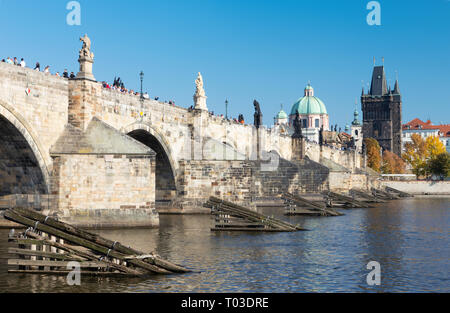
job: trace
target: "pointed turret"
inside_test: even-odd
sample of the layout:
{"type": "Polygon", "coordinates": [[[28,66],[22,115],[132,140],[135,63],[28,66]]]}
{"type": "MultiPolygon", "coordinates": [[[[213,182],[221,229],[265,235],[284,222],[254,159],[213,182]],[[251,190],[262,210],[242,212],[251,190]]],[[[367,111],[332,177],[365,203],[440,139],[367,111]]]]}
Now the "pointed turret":
{"type": "Polygon", "coordinates": [[[396,80],[394,88],[393,94],[400,94],[399,85],[398,80],[396,80]]]}

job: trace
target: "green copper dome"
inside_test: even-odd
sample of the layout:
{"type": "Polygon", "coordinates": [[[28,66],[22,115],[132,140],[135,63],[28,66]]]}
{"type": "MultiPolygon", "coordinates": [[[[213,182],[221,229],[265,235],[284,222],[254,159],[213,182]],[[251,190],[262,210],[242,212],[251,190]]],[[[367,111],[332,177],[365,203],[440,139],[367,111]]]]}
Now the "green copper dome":
{"type": "Polygon", "coordinates": [[[314,96],[314,91],[312,87],[308,84],[305,90],[305,96],[297,101],[293,106],[291,111],[291,115],[295,115],[298,111],[299,114],[328,114],[324,103],[318,98],[314,96]]]}
{"type": "Polygon", "coordinates": [[[281,110],[277,115],[276,118],[279,119],[287,119],[288,117],[285,111],[284,113],[284,110],[281,110]]]}

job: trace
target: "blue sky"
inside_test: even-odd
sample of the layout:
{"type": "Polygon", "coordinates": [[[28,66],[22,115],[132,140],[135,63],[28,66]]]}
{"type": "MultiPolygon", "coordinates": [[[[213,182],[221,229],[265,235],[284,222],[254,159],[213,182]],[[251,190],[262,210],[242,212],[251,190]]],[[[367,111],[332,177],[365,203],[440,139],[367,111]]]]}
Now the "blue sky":
{"type": "Polygon", "coordinates": [[[303,90],[308,81],[314,86],[316,95],[326,103],[332,125],[337,123],[342,127],[351,122],[356,100],[360,98],[362,84],[370,83],[374,55],[379,65],[384,56],[386,72],[392,86],[398,73],[403,100],[403,123],[417,117],[450,124],[449,70],[450,66],[450,0],[413,1],[409,0],[381,0],[381,26],[369,26],[366,22],[368,0],[317,0],[313,1],[287,0],[270,1],[256,0],[127,0],[81,0],[81,26],[67,26],[66,19],[68,1],[56,0],[38,1],[0,0],[0,26],[2,30],[0,57],[24,57],[29,65],[38,61],[44,66],[49,64],[53,72],[62,71],[65,67],[74,72],[78,71],[77,55],[81,45],[78,38],[86,32],[91,38],[95,55],[94,74],[97,80],[113,81],[114,76],[120,76],[128,88],[139,89],[139,70],[145,71],[144,85],[152,97],[158,96],[163,100],[174,100],[177,105],[188,107],[193,101],[195,75],[199,70],[204,77],[209,109],[217,113],[225,113],[224,101],[228,98],[230,115],[235,116],[242,112],[248,122],[253,120],[253,99],[259,99],[264,116],[264,124],[271,124],[282,103],[288,114],[293,103],[303,95],[303,90]]]}

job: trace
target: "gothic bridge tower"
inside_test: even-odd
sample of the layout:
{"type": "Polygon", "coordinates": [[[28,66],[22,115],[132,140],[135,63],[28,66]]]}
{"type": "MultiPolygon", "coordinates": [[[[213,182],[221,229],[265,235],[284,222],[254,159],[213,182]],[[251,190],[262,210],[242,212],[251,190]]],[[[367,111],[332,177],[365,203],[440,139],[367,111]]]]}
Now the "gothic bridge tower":
{"type": "Polygon", "coordinates": [[[388,150],[400,156],[401,154],[401,134],[402,136],[401,120],[402,104],[398,81],[397,79],[393,91],[387,84],[384,66],[375,66],[373,72],[371,86],[368,94],[364,94],[364,87],[362,93],[361,100],[363,116],[363,131],[364,137],[370,137],[376,139],[384,150],[388,150]]]}

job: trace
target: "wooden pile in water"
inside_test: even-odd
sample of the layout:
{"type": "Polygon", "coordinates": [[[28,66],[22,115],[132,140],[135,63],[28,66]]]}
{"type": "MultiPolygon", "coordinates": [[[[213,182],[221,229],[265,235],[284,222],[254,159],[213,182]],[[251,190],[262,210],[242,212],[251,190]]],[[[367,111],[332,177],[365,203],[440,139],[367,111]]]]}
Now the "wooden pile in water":
{"type": "Polygon", "coordinates": [[[337,211],[327,207],[326,202],[315,201],[311,201],[300,196],[291,194],[290,193],[286,193],[281,196],[285,200],[286,206],[286,215],[303,215],[326,216],[339,216],[344,215],[337,211]]]}
{"type": "Polygon", "coordinates": [[[10,248],[9,253],[18,255],[18,258],[8,260],[8,265],[17,267],[8,271],[10,273],[49,274],[65,275],[69,272],[67,266],[69,262],[76,261],[80,263],[81,274],[97,276],[143,276],[151,274],[161,274],[184,273],[190,272],[190,270],[163,259],[156,254],[145,254],[139,251],[88,232],[28,209],[17,208],[5,211],[4,218],[20,224],[29,227],[24,233],[15,234],[12,230],[9,240],[18,244],[18,248],[10,248]]]}
{"type": "Polygon", "coordinates": [[[249,209],[215,197],[210,197],[209,201],[204,205],[211,208],[211,212],[215,219],[215,226],[210,230],[217,231],[256,231],[291,232],[305,229],[302,228],[272,217],[269,217],[249,209]]]}
{"type": "Polygon", "coordinates": [[[323,193],[324,195],[327,199],[327,203],[331,203],[332,207],[336,206],[340,206],[344,208],[368,208],[371,206],[365,201],[361,201],[357,200],[353,197],[348,196],[334,192],[330,191],[327,191],[323,193]]]}

